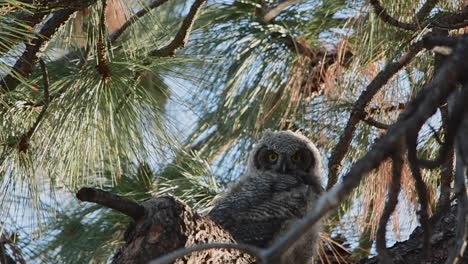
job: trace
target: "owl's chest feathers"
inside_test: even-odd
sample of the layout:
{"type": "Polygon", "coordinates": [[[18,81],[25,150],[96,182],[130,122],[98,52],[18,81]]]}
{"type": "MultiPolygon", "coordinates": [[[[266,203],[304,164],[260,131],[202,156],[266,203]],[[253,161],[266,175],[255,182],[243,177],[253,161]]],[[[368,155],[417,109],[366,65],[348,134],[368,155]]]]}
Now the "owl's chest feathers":
{"type": "Polygon", "coordinates": [[[264,246],[273,239],[283,224],[293,219],[298,219],[304,217],[308,210],[315,202],[318,194],[314,191],[314,187],[305,184],[293,176],[285,175],[271,175],[271,177],[255,177],[244,179],[232,187],[225,197],[221,198],[217,203],[209,215],[212,219],[229,231],[233,235],[236,240],[259,246],[264,246]]]}

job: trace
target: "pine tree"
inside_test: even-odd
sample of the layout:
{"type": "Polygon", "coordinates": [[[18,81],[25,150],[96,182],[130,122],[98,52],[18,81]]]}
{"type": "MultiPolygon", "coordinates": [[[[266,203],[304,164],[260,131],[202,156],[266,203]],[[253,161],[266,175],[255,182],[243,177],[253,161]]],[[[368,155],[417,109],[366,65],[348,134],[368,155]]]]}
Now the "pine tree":
{"type": "MultiPolygon", "coordinates": [[[[328,168],[324,179],[329,190],[338,195],[339,204],[326,204],[319,214],[327,213],[320,256],[321,263],[352,262],[374,254],[372,244],[383,261],[388,258],[387,241],[409,235],[411,226],[421,225],[418,236],[424,250],[430,248],[431,231],[445,232],[440,219],[452,219],[457,227],[454,250],[461,254],[462,241],[466,241],[467,204],[463,132],[465,128],[462,103],[465,80],[462,60],[468,16],[466,4],[458,1],[394,1],[390,2],[336,0],[319,2],[288,0],[179,1],[63,0],[51,1],[5,0],[0,3],[0,183],[0,263],[102,263],[109,259],[122,242],[128,219],[119,213],[94,205],[79,203],[73,196],[81,186],[94,186],[140,202],[150,197],[172,194],[203,214],[207,212],[214,197],[242,173],[252,143],[266,128],[300,130],[319,145],[328,168]],[[393,224],[393,230],[386,230],[387,223],[393,224]]],[[[450,257],[462,263],[463,259],[451,253],[450,257]]]]}

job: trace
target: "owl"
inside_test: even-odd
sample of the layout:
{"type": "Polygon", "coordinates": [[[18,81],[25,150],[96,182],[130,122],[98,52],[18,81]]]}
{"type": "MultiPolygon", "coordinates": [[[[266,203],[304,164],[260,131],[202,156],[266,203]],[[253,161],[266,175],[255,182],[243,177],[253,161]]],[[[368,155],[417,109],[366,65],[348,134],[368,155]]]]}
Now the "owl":
{"type": "MultiPolygon", "coordinates": [[[[315,145],[307,138],[301,134],[291,131],[273,131],[267,130],[251,152],[246,173],[226,191],[224,195],[215,201],[213,209],[209,212],[209,217],[231,233],[237,242],[263,247],[268,247],[299,220],[312,210],[323,191],[321,180],[322,170],[321,157],[315,145]]],[[[295,243],[283,257],[282,263],[300,264],[305,263],[312,263],[312,258],[316,250],[316,245],[319,229],[319,223],[305,234],[295,243]]]]}

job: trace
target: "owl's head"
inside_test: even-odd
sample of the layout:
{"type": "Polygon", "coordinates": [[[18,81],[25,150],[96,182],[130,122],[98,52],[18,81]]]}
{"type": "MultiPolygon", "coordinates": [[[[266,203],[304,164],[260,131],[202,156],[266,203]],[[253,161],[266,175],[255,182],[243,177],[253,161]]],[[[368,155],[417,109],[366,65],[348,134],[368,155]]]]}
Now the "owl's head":
{"type": "Polygon", "coordinates": [[[307,184],[313,184],[320,183],[320,179],[322,173],[321,156],[315,145],[307,138],[303,135],[299,133],[291,131],[276,131],[266,130],[261,138],[256,145],[251,154],[250,159],[250,168],[261,172],[268,171],[277,174],[282,174],[298,176],[307,184]]]}

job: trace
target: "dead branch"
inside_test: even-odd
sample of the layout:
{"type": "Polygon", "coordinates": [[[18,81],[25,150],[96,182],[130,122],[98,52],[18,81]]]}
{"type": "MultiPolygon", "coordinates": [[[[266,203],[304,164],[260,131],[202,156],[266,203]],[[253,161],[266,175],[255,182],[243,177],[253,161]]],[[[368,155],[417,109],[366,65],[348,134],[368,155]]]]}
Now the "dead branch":
{"type": "Polygon", "coordinates": [[[163,57],[174,56],[177,49],[183,48],[186,44],[192,28],[197,16],[200,11],[206,0],[196,0],[192,5],[187,15],[183,21],[181,26],[176,34],[174,38],[170,43],[163,47],[149,52],[149,56],[163,57]]]}
{"type": "Polygon", "coordinates": [[[79,200],[84,201],[96,203],[118,211],[126,215],[132,217],[136,221],[140,219],[145,213],[145,209],[138,204],[126,198],[101,190],[93,188],[81,188],[76,195],[79,200]]]}

